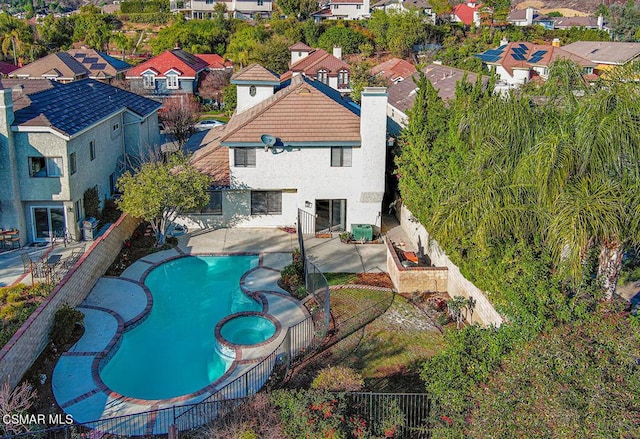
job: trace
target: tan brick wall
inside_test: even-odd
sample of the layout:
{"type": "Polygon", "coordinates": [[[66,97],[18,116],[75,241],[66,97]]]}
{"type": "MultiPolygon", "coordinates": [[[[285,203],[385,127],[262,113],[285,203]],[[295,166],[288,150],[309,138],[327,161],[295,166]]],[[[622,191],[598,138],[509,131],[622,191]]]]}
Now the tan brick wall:
{"type": "Polygon", "coordinates": [[[33,313],[0,352],[0,382],[4,383],[8,379],[12,388],[16,386],[24,375],[46,346],[49,340],[49,333],[57,309],[65,304],[76,307],[84,300],[95,284],[115,259],[121,248],[124,240],[129,238],[139,223],[138,219],[123,215],[105,233],[95,241],[76,265],[72,268],[40,306],[33,313]]]}
{"type": "Polygon", "coordinates": [[[458,296],[462,296],[466,298],[473,297],[476,302],[473,318],[473,322],[477,322],[482,324],[500,326],[503,322],[502,318],[492,305],[483,292],[461,274],[459,269],[448,257],[442,248],[441,249],[436,241],[432,239],[424,227],[419,223],[415,219],[409,210],[403,205],[400,212],[400,222],[403,229],[415,246],[422,245],[424,253],[429,255],[432,264],[438,267],[448,267],[448,292],[451,297],[458,296]]]}
{"type": "Polygon", "coordinates": [[[390,242],[387,239],[387,269],[395,288],[399,293],[430,292],[441,292],[443,293],[448,291],[448,267],[411,267],[407,268],[402,266],[398,257],[390,242]]]}

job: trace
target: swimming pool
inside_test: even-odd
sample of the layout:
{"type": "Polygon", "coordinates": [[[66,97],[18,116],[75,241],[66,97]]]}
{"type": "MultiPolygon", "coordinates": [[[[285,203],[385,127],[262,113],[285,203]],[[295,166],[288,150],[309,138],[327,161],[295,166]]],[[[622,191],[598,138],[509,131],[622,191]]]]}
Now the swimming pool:
{"type": "Polygon", "coordinates": [[[178,258],[162,264],[151,271],[144,282],[153,295],[153,304],[149,316],[137,326],[123,334],[120,344],[112,357],[103,364],[100,370],[100,378],[112,390],[127,397],[150,400],[166,399],[189,394],[204,388],[224,375],[234,359],[219,354],[216,348],[215,328],[220,321],[235,313],[250,311],[262,311],[262,305],[241,291],[240,284],[241,275],[258,266],[258,256],[203,256],[178,258]]]}

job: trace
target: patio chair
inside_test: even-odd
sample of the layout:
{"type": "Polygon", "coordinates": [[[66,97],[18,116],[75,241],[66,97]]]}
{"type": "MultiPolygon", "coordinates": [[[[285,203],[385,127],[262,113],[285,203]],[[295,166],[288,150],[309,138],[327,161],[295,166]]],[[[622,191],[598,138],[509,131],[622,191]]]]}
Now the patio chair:
{"type": "Polygon", "coordinates": [[[71,255],[63,261],[63,267],[68,270],[69,269],[74,266],[76,262],[80,259],[85,252],[85,246],[84,246],[80,248],[73,249],[71,255]]]}

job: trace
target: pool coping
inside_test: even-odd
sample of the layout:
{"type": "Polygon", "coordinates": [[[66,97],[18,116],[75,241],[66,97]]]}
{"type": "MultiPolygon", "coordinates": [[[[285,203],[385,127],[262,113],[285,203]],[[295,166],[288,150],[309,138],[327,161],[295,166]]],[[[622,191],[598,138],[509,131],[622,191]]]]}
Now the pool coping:
{"type": "Polygon", "coordinates": [[[214,394],[229,383],[229,379],[238,369],[240,365],[256,363],[269,356],[272,352],[259,356],[250,355],[251,359],[245,359],[243,354],[246,347],[236,344],[236,357],[227,371],[214,382],[194,392],[188,394],[166,399],[144,399],[129,397],[114,391],[103,382],[100,376],[101,367],[115,354],[124,334],[142,323],[150,314],[153,304],[153,295],[144,282],[149,273],[159,266],[171,261],[188,257],[211,256],[258,256],[258,265],[243,273],[239,281],[241,291],[262,305],[262,311],[257,311],[261,316],[268,315],[276,325],[276,332],[270,339],[257,345],[251,345],[250,349],[255,350],[273,344],[275,351],[281,342],[283,332],[282,317],[269,313],[269,302],[267,294],[288,299],[301,313],[305,319],[310,315],[303,303],[283,292],[263,288],[251,291],[246,285],[246,278],[258,270],[264,269],[276,272],[281,270],[264,266],[264,255],[269,254],[288,253],[286,252],[211,252],[189,253],[180,252],[151,263],[143,258],[133,263],[150,265],[142,274],[138,280],[124,277],[104,276],[133,284],[140,288],[146,297],[147,303],[143,310],[133,317],[125,321],[123,317],[116,310],[94,305],[79,305],[79,309],[85,308],[107,313],[116,319],[117,328],[106,347],[100,351],[65,352],[61,357],[86,357],[93,356],[91,367],[91,379],[95,388],[67,401],[57,401],[64,410],[102,391],[110,400],[117,400],[118,404],[142,406],[143,410],[138,413],[160,408],[173,406],[199,397],[205,394],[214,394]]]}

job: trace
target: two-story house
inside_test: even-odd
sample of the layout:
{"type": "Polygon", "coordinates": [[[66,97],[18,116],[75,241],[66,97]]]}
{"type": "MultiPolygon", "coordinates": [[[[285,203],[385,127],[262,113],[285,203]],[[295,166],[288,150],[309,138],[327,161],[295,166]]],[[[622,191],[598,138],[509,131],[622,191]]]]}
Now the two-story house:
{"type": "Polygon", "coordinates": [[[175,48],[164,52],[134,67],[127,72],[126,79],[132,92],[155,99],[162,100],[174,95],[185,94],[194,94],[198,86],[199,77],[209,66],[208,62],[179,48],[175,48]]]}
{"type": "Polygon", "coordinates": [[[314,78],[318,81],[329,86],[334,89],[344,93],[350,92],[350,66],[342,58],[342,49],[339,47],[333,47],[333,53],[331,54],[322,49],[315,49],[303,43],[299,42],[289,47],[291,55],[290,70],[282,74],[280,78],[283,82],[298,74],[303,74],[310,78],[314,78]]]}
{"type": "Polygon", "coordinates": [[[114,80],[122,80],[126,71],[131,68],[130,64],[112,57],[108,54],[85,47],[77,49],[72,49],[65,52],[59,52],[48,55],[10,73],[9,77],[21,79],[48,79],[64,83],[86,78],[96,79],[103,82],[110,83],[114,80]]]}
{"type": "Polygon", "coordinates": [[[617,66],[621,66],[633,62],[637,62],[640,58],[640,43],[632,42],[592,41],[578,41],[561,47],[566,51],[586,59],[596,64],[595,71],[598,74],[603,73],[617,66]]]}
{"type": "Polygon", "coordinates": [[[317,22],[324,20],[356,20],[365,19],[370,17],[370,0],[328,0],[321,9],[310,15],[317,22]]]}
{"type": "Polygon", "coordinates": [[[253,18],[258,15],[263,18],[267,18],[271,15],[273,7],[273,0],[231,0],[227,1],[215,0],[170,0],[170,12],[181,12],[187,19],[208,19],[213,18],[216,14],[216,5],[223,4],[227,12],[236,18],[253,18]]]}
{"type": "Polygon", "coordinates": [[[594,70],[596,64],[582,57],[567,51],[555,45],[541,45],[528,42],[511,42],[504,41],[498,48],[488,50],[477,56],[489,70],[496,73],[500,79],[500,83],[506,87],[517,87],[531,80],[536,79],[547,80],[549,71],[549,67],[556,59],[568,59],[581,66],[586,80],[591,81],[597,79],[594,70]]]}
{"type": "Polygon", "coordinates": [[[157,114],[160,103],[94,80],[85,79],[63,84],[48,80],[24,80],[2,79],[0,83],[0,208],[0,227],[20,229],[21,244],[32,241],[44,241],[50,238],[52,233],[67,229],[73,238],[79,238],[79,223],[84,217],[83,196],[88,188],[97,188],[100,200],[111,197],[115,189],[115,184],[129,160],[133,162],[144,153],[146,148],[159,144],[159,132],[157,114]]]}
{"type": "Polygon", "coordinates": [[[454,6],[451,13],[451,21],[462,23],[467,26],[475,25],[476,26],[480,26],[481,22],[481,18],[480,13],[483,8],[483,4],[479,4],[474,0],[468,0],[464,3],[461,3],[454,6]]]}
{"type": "Polygon", "coordinates": [[[433,13],[433,8],[429,2],[425,0],[380,0],[372,5],[372,10],[394,11],[403,12],[414,11],[425,15],[430,24],[436,24],[437,14],[433,13]]]}
{"type": "Polygon", "coordinates": [[[202,227],[247,226],[291,226],[297,223],[297,211],[302,208],[314,222],[313,228],[316,232],[350,230],[352,224],[369,224],[379,226],[385,185],[386,131],[386,108],[387,96],[385,88],[365,88],[362,94],[362,105],[358,106],[321,82],[298,74],[281,85],[277,76],[255,63],[239,72],[231,78],[238,91],[238,108],[226,126],[210,130],[192,159],[194,166],[212,176],[215,181],[209,205],[199,213],[190,215],[189,220],[202,227]]]}

